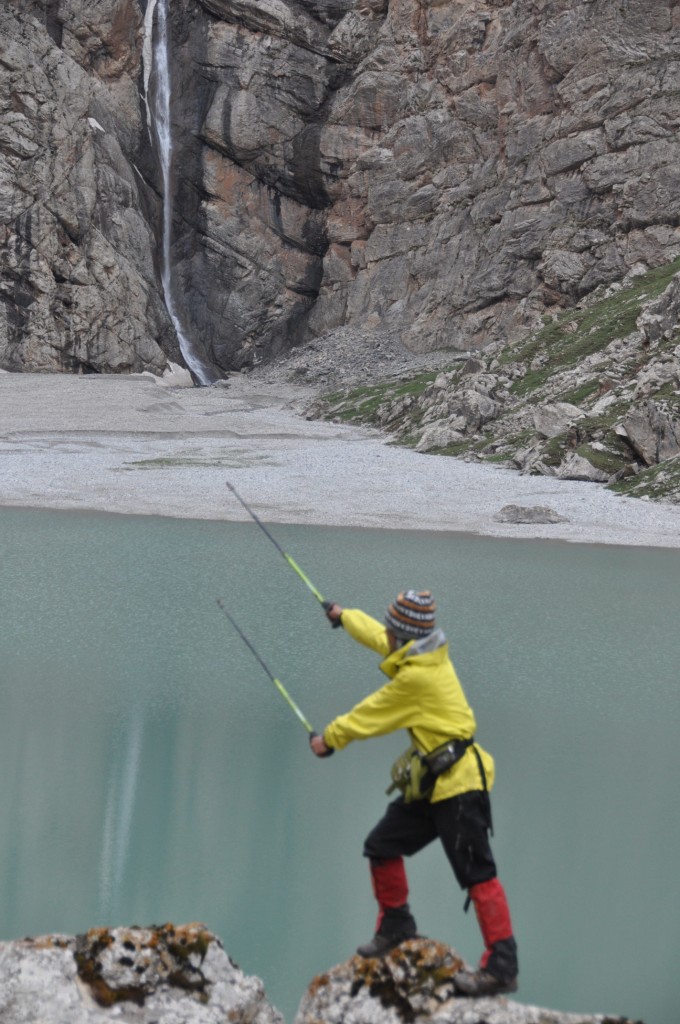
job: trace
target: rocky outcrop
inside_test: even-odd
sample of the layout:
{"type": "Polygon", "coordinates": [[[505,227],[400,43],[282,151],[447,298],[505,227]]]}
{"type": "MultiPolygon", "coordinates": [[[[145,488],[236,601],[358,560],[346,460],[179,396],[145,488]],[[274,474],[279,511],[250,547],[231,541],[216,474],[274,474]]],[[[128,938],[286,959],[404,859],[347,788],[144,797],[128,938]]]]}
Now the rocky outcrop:
{"type": "Polygon", "coordinates": [[[355,957],[313,980],[301,1002],[294,1024],[410,1024],[632,1024],[623,1019],[604,1015],[569,1014],[525,1005],[503,997],[472,999],[456,996],[452,976],[462,967],[462,961],[451,947],[426,939],[416,939],[404,943],[382,960],[355,957]]]}
{"type": "Polygon", "coordinates": [[[133,1021],[137,1024],[162,1024],[181,1020],[185,1024],[284,1024],[281,1015],[268,1003],[260,979],[244,975],[224,951],[219,940],[202,925],[166,926],[149,928],[94,929],[79,937],[53,936],[0,943],[0,1018],[4,1024],[23,1024],[27,1021],[39,1021],[43,1024],[100,1024],[112,1020],[133,1021]]]}
{"type": "MultiPolygon", "coordinates": [[[[145,928],[97,928],[77,937],[55,935],[0,943],[0,1018],[4,1024],[24,1024],[28,1021],[52,1024],[103,1024],[111,1020],[149,1024],[284,1024],[282,1016],[268,1002],[260,979],[243,974],[226,953],[217,937],[200,924],[166,926],[145,928]]],[[[405,942],[381,961],[355,957],[313,980],[302,999],[294,1024],[475,1024],[632,1024],[627,1020],[599,1015],[569,1014],[526,1006],[502,997],[472,1000],[456,996],[451,979],[464,963],[452,948],[431,940],[421,939],[405,942]]]]}
{"type": "Polygon", "coordinates": [[[175,333],[166,312],[156,270],[158,198],[151,185],[155,174],[139,91],[143,20],[136,0],[97,0],[86,5],[76,0],[5,0],[0,10],[0,366],[9,370],[90,372],[163,371],[169,359],[180,360],[175,333]]]}

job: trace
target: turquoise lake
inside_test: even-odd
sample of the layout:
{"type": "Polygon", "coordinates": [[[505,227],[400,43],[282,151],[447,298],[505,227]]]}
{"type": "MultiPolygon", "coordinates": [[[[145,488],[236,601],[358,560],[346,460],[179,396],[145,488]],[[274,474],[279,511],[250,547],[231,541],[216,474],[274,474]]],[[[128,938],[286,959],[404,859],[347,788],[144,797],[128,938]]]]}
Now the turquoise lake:
{"type": "MultiPolygon", "coordinates": [[[[215,604],[220,597],[317,729],[382,683],[377,657],[328,625],[316,601],[255,525],[0,508],[0,940],[52,932],[76,933],[96,925],[205,921],[244,971],[262,977],[269,997],[291,1024],[300,998],[313,976],[348,958],[373,931],[375,909],[361,844],[385,807],[390,763],[406,744],[403,733],[351,747],[327,761],[312,758],[306,732],[215,604]]],[[[462,535],[272,525],[272,532],[327,597],[379,616],[398,591],[410,586],[433,589],[454,662],[478,720],[478,739],[497,759],[494,851],[509,898],[521,957],[520,1001],[564,1010],[624,1014],[648,1024],[677,1024],[680,1005],[680,816],[678,812],[680,705],[678,638],[680,552],[475,538],[462,535]]],[[[479,932],[441,850],[433,846],[408,863],[412,904],[421,933],[448,942],[474,962],[481,952],[479,932]]]]}

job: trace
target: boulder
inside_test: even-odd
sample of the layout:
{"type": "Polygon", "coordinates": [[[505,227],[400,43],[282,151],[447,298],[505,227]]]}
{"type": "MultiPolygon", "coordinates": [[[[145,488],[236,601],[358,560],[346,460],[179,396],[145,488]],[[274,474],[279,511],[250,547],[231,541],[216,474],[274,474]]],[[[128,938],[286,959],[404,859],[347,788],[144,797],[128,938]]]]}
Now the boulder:
{"type": "Polygon", "coordinates": [[[606,483],[609,479],[610,474],[598,468],[577,452],[571,451],[565,457],[556,469],[555,474],[559,479],[606,483]]]}
{"type": "Polygon", "coordinates": [[[466,424],[466,430],[470,433],[475,433],[484,425],[497,417],[503,405],[489,395],[473,388],[467,388],[455,393],[448,403],[448,407],[451,414],[462,418],[466,424]]]}
{"type": "MultiPolygon", "coordinates": [[[[432,424],[424,430],[416,446],[416,451],[421,452],[425,452],[437,449],[443,449],[451,445],[464,441],[464,434],[449,422],[441,421],[432,424]]],[[[458,423],[457,419],[453,422],[458,423]]]]}
{"type": "MultiPolygon", "coordinates": [[[[201,924],[168,925],[145,928],[95,928],[80,936],[53,935],[0,943],[0,1018],[3,1024],[102,1024],[114,1020],[143,1024],[284,1024],[281,1014],[268,1003],[261,979],[244,974],[225,952],[219,939],[201,924]]],[[[503,997],[474,999],[457,997],[453,983],[455,972],[467,966],[453,948],[429,939],[416,939],[403,943],[382,959],[365,959],[357,956],[313,979],[302,998],[294,1024],[507,1024],[632,1024],[628,1020],[610,1015],[571,1014],[528,1006],[503,997]]]]}
{"type": "Polygon", "coordinates": [[[494,517],[495,521],[504,523],[525,524],[553,524],[570,521],[567,517],[563,516],[554,510],[546,506],[536,506],[524,507],[511,504],[503,507],[494,517]]]}
{"type": "Polygon", "coordinates": [[[580,418],[585,415],[581,409],[574,405],[564,402],[557,402],[544,404],[535,409],[533,413],[534,426],[538,434],[546,438],[551,438],[564,433],[580,418]]]}
{"type": "Polygon", "coordinates": [[[450,946],[428,939],[414,939],[403,943],[381,960],[356,957],[313,979],[302,999],[294,1024],[431,1024],[565,1024],[623,1024],[632,1024],[623,1018],[604,1015],[570,1014],[524,1005],[504,997],[473,999],[457,997],[452,978],[464,964],[459,955],[450,946]]]}
{"type": "Polygon", "coordinates": [[[676,390],[680,384],[680,358],[676,355],[665,353],[657,357],[653,358],[638,372],[635,386],[632,397],[635,402],[639,402],[644,399],[648,399],[663,388],[670,386],[676,390]]]}
{"type": "Polygon", "coordinates": [[[555,468],[544,461],[544,457],[543,444],[539,442],[526,447],[521,447],[516,449],[511,456],[511,463],[524,474],[533,474],[551,476],[555,476],[555,468]]]}
{"type": "Polygon", "coordinates": [[[48,1024],[100,1024],[113,1020],[134,1020],[135,1024],[162,1024],[165,1020],[188,1024],[283,1024],[283,1018],[267,1001],[261,980],[244,974],[227,955],[218,938],[200,924],[176,926],[168,924],[163,927],[95,929],[76,937],[54,935],[0,944],[0,1018],[4,1024],[26,1024],[27,1020],[48,1024]]]}
{"type": "Polygon", "coordinates": [[[675,277],[660,297],[645,307],[637,321],[637,326],[648,343],[653,345],[659,343],[664,337],[673,336],[677,333],[680,316],[680,278],[675,277]]]}
{"type": "Polygon", "coordinates": [[[617,425],[616,432],[627,440],[636,453],[645,464],[649,466],[673,457],[680,453],[680,418],[663,409],[657,402],[649,400],[636,407],[617,425]]]}

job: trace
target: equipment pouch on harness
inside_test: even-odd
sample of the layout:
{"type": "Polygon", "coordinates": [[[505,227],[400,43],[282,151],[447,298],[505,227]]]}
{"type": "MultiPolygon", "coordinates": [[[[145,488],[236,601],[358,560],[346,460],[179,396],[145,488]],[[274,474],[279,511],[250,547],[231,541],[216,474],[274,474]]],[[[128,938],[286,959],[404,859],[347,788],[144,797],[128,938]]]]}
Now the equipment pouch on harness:
{"type": "Polygon", "coordinates": [[[435,781],[423,759],[422,755],[415,745],[411,745],[393,764],[391,770],[392,783],[386,791],[388,795],[397,789],[401,791],[406,803],[425,798],[431,792],[435,781]]]}
{"type": "Polygon", "coordinates": [[[467,739],[454,739],[450,740],[423,756],[430,771],[436,778],[459,761],[466,751],[474,742],[474,738],[467,739]]]}
{"type": "Polygon", "coordinates": [[[474,739],[451,739],[427,754],[422,754],[413,743],[393,764],[391,770],[392,783],[386,791],[388,795],[398,789],[402,792],[405,802],[409,803],[414,800],[423,799],[429,796],[433,789],[437,778],[460,759],[474,739]]]}

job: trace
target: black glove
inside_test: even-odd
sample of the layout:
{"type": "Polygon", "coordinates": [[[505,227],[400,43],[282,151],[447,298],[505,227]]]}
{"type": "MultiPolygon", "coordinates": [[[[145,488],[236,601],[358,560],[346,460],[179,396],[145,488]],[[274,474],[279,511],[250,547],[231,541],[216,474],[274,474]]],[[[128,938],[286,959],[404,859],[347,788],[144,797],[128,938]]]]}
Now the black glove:
{"type": "Polygon", "coordinates": [[[328,619],[331,624],[332,628],[338,628],[342,626],[341,618],[331,619],[328,615],[328,611],[334,606],[335,602],[329,601],[322,601],[322,607],[323,607],[328,619]]]}
{"type": "MultiPolygon", "coordinates": [[[[316,756],[325,758],[333,755],[335,751],[333,747],[328,747],[327,751],[323,754],[319,755],[314,755],[316,756]]],[[[319,734],[315,732],[312,732],[309,737],[310,747],[314,738],[318,737],[319,734]]]]}

